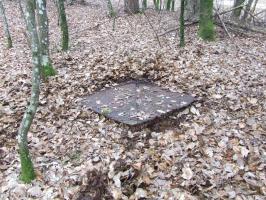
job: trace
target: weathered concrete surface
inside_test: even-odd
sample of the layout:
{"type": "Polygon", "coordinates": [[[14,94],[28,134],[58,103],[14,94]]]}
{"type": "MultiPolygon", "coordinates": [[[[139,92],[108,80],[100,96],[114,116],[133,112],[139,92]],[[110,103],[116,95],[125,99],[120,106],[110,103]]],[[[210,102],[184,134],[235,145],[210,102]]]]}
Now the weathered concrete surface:
{"type": "Polygon", "coordinates": [[[130,82],[123,83],[112,88],[107,88],[103,90],[97,92],[85,98],[83,102],[88,108],[96,112],[116,121],[124,123],[130,125],[139,125],[151,121],[188,106],[194,101],[193,97],[188,95],[184,95],[166,90],[159,87],[151,83],[134,81],[128,81],[130,82]]]}

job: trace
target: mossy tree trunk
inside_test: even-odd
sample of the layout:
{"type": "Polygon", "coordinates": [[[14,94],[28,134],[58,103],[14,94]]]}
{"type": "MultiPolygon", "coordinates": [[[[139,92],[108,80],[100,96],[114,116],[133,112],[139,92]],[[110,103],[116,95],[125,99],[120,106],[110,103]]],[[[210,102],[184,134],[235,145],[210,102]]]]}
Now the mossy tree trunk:
{"type": "Polygon", "coordinates": [[[173,1],[170,3],[172,3],[171,7],[171,11],[175,11],[175,0],[171,0],[173,1]]]}
{"type": "Polygon", "coordinates": [[[233,7],[235,8],[238,7],[238,8],[233,10],[231,17],[234,21],[236,21],[240,19],[241,13],[244,6],[244,4],[245,0],[235,0],[234,3],[233,7]]]}
{"type": "Polygon", "coordinates": [[[125,12],[131,14],[135,14],[139,12],[139,0],[124,0],[124,8],[125,12]]]}
{"type": "Polygon", "coordinates": [[[166,10],[170,11],[171,7],[172,0],[167,0],[166,3],[166,10]]]}
{"type": "Polygon", "coordinates": [[[116,17],[116,13],[113,7],[111,0],[107,0],[107,5],[110,18],[111,17],[116,17]]]}
{"type": "Polygon", "coordinates": [[[9,28],[7,20],[5,13],[5,9],[3,5],[2,0],[0,0],[0,14],[2,18],[4,30],[5,35],[7,42],[7,48],[12,48],[12,41],[11,36],[9,30],[9,28]]]}
{"type": "Polygon", "coordinates": [[[162,6],[162,0],[153,0],[154,4],[156,10],[161,10],[162,6]]]}
{"type": "Polygon", "coordinates": [[[199,36],[204,40],[211,41],[215,39],[215,33],[213,19],[213,0],[200,0],[200,13],[199,32],[199,36]]]}
{"type": "Polygon", "coordinates": [[[65,10],[64,4],[64,0],[58,0],[58,5],[59,17],[59,21],[61,32],[61,43],[62,49],[63,51],[67,51],[69,47],[69,38],[68,27],[66,15],[65,10]]]}
{"type": "Polygon", "coordinates": [[[37,0],[36,3],[36,7],[38,11],[37,14],[38,23],[39,31],[38,29],[39,34],[40,48],[41,58],[42,70],[42,74],[43,78],[45,78],[49,76],[52,76],[56,74],[56,72],[53,67],[52,64],[50,57],[49,50],[49,27],[47,14],[46,5],[46,0],[37,0]]]}
{"type": "Polygon", "coordinates": [[[180,47],[186,46],[185,45],[185,24],[184,19],[185,5],[185,1],[187,0],[181,0],[181,4],[180,19],[180,47]]]}
{"type": "Polygon", "coordinates": [[[26,0],[26,9],[25,13],[27,25],[27,29],[31,42],[32,60],[33,64],[32,77],[32,85],[30,103],[25,112],[20,126],[18,132],[18,140],[19,152],[21,164],[21,173],[20,177],[22,181],[26,183],[30,183],[35,178],[35,174],[32,161],[29,152],[28,143],[28,139],[27,135],[38,107],[39,100],[40,86],[41,64],[40,53],[40,44],[39,40],[38,35],[35,16],[35,0],[26,0]]]}

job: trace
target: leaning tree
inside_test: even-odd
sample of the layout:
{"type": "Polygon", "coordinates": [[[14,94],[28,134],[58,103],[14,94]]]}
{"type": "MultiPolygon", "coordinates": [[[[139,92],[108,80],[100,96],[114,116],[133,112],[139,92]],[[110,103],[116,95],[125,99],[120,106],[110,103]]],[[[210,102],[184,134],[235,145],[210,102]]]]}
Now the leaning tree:
{"type": "MultiPolygon", "coordinates": [[[[19,151],[21,166],[21,173],[20,177],[23,182],[28,183],[32,181],[35,177],[34,169],[33,165],[29,151],[28,144],[28,133],[37,110],[39,102],[40,86],[41,80],[41,76],[47,76],[54,75],[55,72],[52,66],[50,57],[49,52],[49,37],[48,20],[46,8],[46,0],[25,0],[25,11],[24,13],[27,30],[28,37],[32,54],[32,62],[33,66],[32,71],[32,84],[30,101],[22,120],[18,132],[18,141],[19,151]]],[[[22,11],[22,5],[21,8],[22,11]]]]}
{"type": "MultiPolygon", "coordinates": [[[[37,109],[39,101],[41,74],[41,47],[39,39],[38,32],[39,27],[37,27],[36,18],[36,9],[35,0],[26,0],[26,11],[25,9],[26,24],[31,46],[32,58],[33,67],[32,70],[32,85],[30,103],[25,112],[21,123],[19,128],[18,135],[18,139],[19,151],[21,166],[21,173],[20,177],[23,182],[28,183],[35,179],[35,174],[32,161],[29,153],[28,142],[28,133],[37,109]]],[[[38,13],[42,11],[37,10],[38,13]]],[[[38,0],[41,1],[43,0],[38,0]]]]}

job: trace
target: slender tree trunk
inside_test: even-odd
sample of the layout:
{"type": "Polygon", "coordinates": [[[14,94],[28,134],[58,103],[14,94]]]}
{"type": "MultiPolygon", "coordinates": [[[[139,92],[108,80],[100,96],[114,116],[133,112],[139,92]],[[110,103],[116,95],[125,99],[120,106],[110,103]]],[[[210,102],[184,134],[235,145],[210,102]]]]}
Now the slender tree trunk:
{"type": "Polygon", "coordinates": [[[253,17],[251,15],[253,15],[255,14],[256,7],[258,2],[258,0],[255,0],[255,1],[250,11],[251,14],[250,17],[248,19],[249,22],[251,22],[253,17]]]}
{"type": "Polygon", "coordinates": [[[5,14],[5,10],[3,5],[2,0],[0,0],[0,14],[2,18],[4,30],[5,35],[7,42],[7,46],[8,48],[12,48],[12,41],[11,36],[9,30],[7,19],[5,14]]]}
{"type": "Polygon", "coordinates": [[[172,2],[172,0],[167,0],[166,3],[166,10],[170,11],[172,2]]]}
{"type": "Polygon", "coordinates": [[[200,0],[200,15],[199,32],[199,36],[204,40],[206,40],[211,41],[215,39],[215,35],[213,19],[213,0],[200,0]]]}
{"type": "Polygon", "coordinates": [[[26,25],[27,21],[26,23],[26,18],[24,12],[22,2],[23,1],[19,0],[18,3],[20,11],[20,14],[23,19],[26,25]]]}
{"type": "Polygon", "coordinates": [[[142,0],[142,11],[145,11],[147,8],[147,0],[142,0]]]}
{"type": "Polygon", "coordinates": [[[116,13],[113,7],[111,0],[107,0],[107,5],[110,18],[111,17],[115,17],[116,15],[116,13]]]}
{"type": "Polygon", "coordinates": [[[185,8],[185,1],[187,0],[181,0],[181,4],[180,19],[180,47],[186,46],[185,45],[185,33],[183,32],[185,32],[184,28],[185,30],[184,14],[185,8]]]}
{"type": "Polygon", "coordinates": [[[26,8],[25,17],[26,15],[27,28],[31,42],[32,60],[33,64],[32,77],[32,87],[31,94],[30,103],[25,112],[20,126],[18,132],[18,140],[19,152],[21,164],[21,175],[20,177],[22,181],[26,183],[30,183],[35,178],[35,174],[28,147],[28,140],[27,136],[38,106],[39,101],[40,85],[41,64],[40,55],[40,47],[38,35],[36,26],[35,11],[35,0],[26,0],[26,8]]]}
{"type": "Polygon", "coordinates": [[[175,11],[175,0],[172,0],[171,11],[175,11]]]}
{"type": "Polygon", "coordinates": [[[252,8],[250,12],[253,14],[255,13],[256,8],[258,1],[259,0],[255,0],[255,1],[252,8]]]}
{"type": "Polygon", "coordinates": [[[185,5],[186,5],[185,20],[194,21],[192,20],[197,20],[199,19],[200,7],[200,0],[186,0],[185,5]]]}
{"type": "Polygon", "coordinates": [[[244,5],[245,0],[235,0],[234,3],[233,7],[235,8],[236,7],[240,7],[236,9],[232,12],[232,14],[231,18],[236,21],[240,19],[241,13],[244,6],[244,5]],[[242,4],[243,6],[241,6],[242,4]]]}
{"type": "Polygon", "coordinates": [[[58,4],[59,18],[60,25],[62,38],[61,41],[62,41],[61,43],[62,49],[63,51],[67,51],[69,47],[69,39],[68,26],[66,16],[64,4],[64,0],[58,0],[58,4]]]}
{"type": "Polygon", "coordinates": [[[244,13],[242,19],[243,22],[247,22],[247,19],[249,15],[249,11],[250,12],[253,1],[254,0],[248,0],[248,2],[246,6],[245,5],[244,13]]]}
{"type": "Polygon", "coordinates": [[[130,14],[134,14],[139,12],[139,0],[124,0],[124,8],[125,12],[130,14]]]}
{"type": "Polygon", "coordinates": [[[38,0],[37,2],[36,0],[36,5],[38,12],[37,11],[37,16],[39,31],[38,29],[39,34],[40,48],[41,58],[42,70],[42,74],[43,78],[47,78],[46,77],[55,75],[56,73],[52,65],[49,52],[49,29],[47,13],[46,6],[46,0],[38,0]]]}

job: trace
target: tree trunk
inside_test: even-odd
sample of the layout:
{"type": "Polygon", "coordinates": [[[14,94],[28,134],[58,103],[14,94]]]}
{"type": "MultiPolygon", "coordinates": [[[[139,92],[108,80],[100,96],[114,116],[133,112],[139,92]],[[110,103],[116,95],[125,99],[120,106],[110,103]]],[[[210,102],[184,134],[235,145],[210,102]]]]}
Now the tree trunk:
{"type": "Polygon", "coordinates": [[[2,18],[4,30],[5,35],[7,42],[7,46],[8,48],[12,48],[12,41],[11,36],[9,30],[7,19],[5,14],[5,10],[3,5],[2,0],[0,0],[0,14],[2,18]]]}
{"type": "Polygon", "coordinates": [[[62,41],[61,43],[62,49],[63,51],[67,51],[69,46],[69,39],[68,26],[66,16],[64,4],[64,0],[58,0],[58,4],[59,18],[60,25],[62,38],[61,41],[62,41]]]}
{"type": "Polygon", "coordinates": [[[175,0],[172,0],[171,11],[175,11],[175,0]]]}
{"type": "Polygon", "coordinates": [[[211,41],[215,39],[214,25],[213,20],[213,0],[200,0],[200,15],[199,32],[199,36],[204,40],[206,40],[211,41]]]}
{"type": "Polygon", "coordinates": [[[251,15],[250,14],[250,17],[248,19],[249,23],[250,21],[251,23],[253,16],[251,16],[252,15],[255,15],[256,5],[257,7],[258,0],[255,0],[255,1],[250,11],[251,15]]]}
{"type": "Polygon", "coordinates": [[[47,13],[46,6],[46,0],[40,0],[36,1],[36,6],[38,11],[37,13],[38,25],[39,29],[38,30],[39,34],[40,48],[41,58],[42,70],[42,74],[43,78],[47,78],[46,77],[55,75],[56,73],[52,65],[49,52],[49,29],[47,13]]]}
{"type": "Polygon", "coordinates": [[[172,2],[172,0],[167,0],[166,3],[166,10],[170,11],[172,2]]]}
{"type": "Polygon", "coordinates": [[[186,5],[185,20],[191,21],[196,20],[200,19],[199,18],[200,6],[200,0],[186,0],[186,5]]]}
{"type": "Polygon", "coordinates": [[[242,19],[243,22],[247,22],[247,19],[249,15],[253,1],[254,0],[248,0],[248,2],[246,6],[245,5],[244,13],[242,19]]]}
{"type": "Polygon", "coordinates": [[[244,5],[245,0],[235,0],[234,2],[234,6],[233,6],[234,8],[238,7],[240,8],[235,9],[232,13],[232,19],[236,21],[240,19],[241,13],[244,6],[244,5]],[[241,6],[242,4],[243,6],[241,6]]]}
{"type": "Polygon", "coordinates": [[[185,0],[181,0],[181,4],[180,19],[180,47],[186,46],[185,45],[185,34],[184,36],[185,32],[184,34],[185,25],[184,18],[185,4],[185,0]]]}
{"type": "Polygon", "coordinates": [[[26,15],[27,28],[31,42],[32,60],[33,64],[32,77],[32,87],[31,94],[30,103],[25,112],[20,126],[18,132],[18,140],[19,152],[21,164],[21,175],[20,177],[22,181],[26,183],[30,183],[35,178],[35,174],[28,147],[28,140],[27,136],[38,106],[39,101],[40,85],[41,64],[40,55],[40,45],[36,26],[35,11],[35,0],[26,0],[26,8],[25,17],[26,15]]]}
{"type": "Polygon", "coordinates": [[[124,8],[125,12],[130,14],[134,14],[139,12],[139,0],[124,0],[124,8]]]}
{"type": "Polygon", "coordinates": [[[113,7],[111,0],[107,0],[107,5],[109,13],[109,16],[112,17],[116,17],[116,13],[113,7]]]}
{"type": "Polygon", "coordinates": [[[145,11],[147,8],[147,0],[142,0],[142,11],[145,11]]]}

